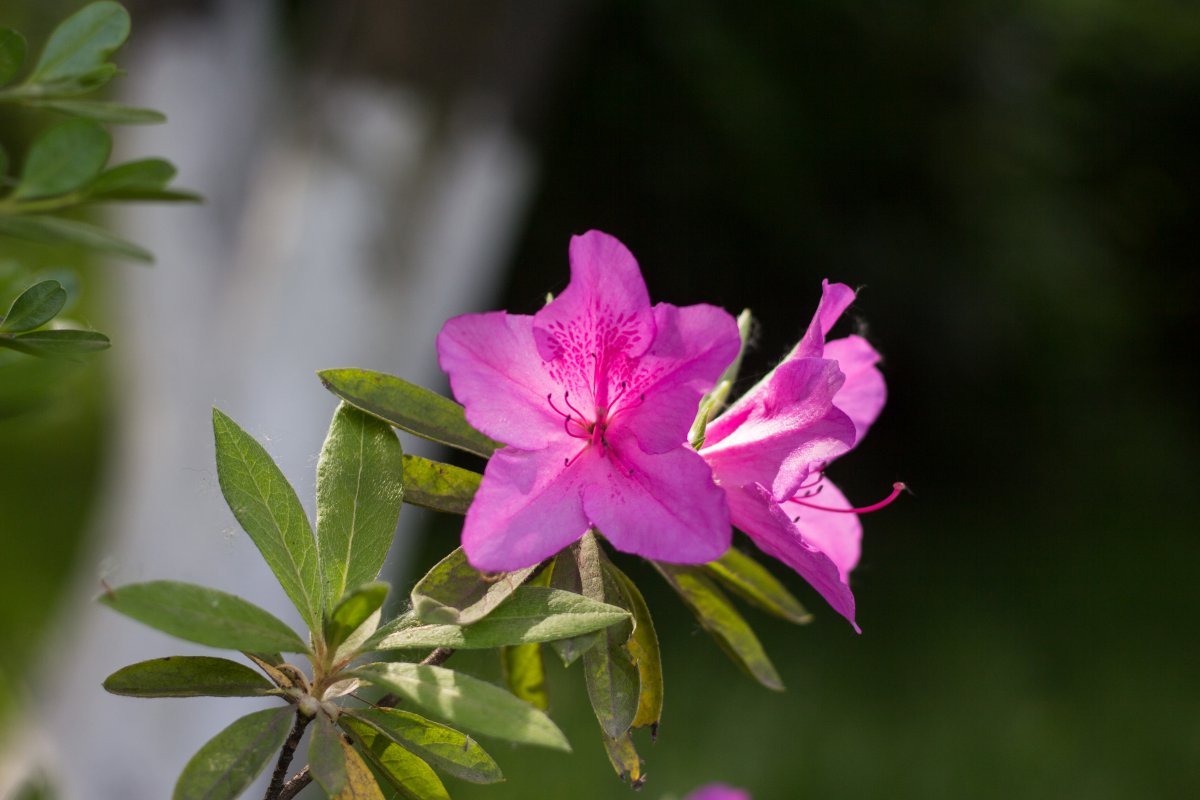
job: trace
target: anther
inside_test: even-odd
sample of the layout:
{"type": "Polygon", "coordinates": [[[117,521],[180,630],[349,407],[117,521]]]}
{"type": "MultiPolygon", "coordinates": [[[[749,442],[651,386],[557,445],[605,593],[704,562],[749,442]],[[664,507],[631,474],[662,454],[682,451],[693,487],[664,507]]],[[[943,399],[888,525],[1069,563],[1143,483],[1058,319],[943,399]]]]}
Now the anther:
{"type": "Polygon", "coordinates": [[[899,495],[907,489],[906,485],[902,482],[896,482],[890,495],[881,501],[871,505],[859,508],[848,508],[844,509],[819,506],[798,498],[792,498],[794,502],[809,508],[816,510],[838,513],[848,513],[863,514],[879,510],[889,505],[897,499],[899,495]]]}

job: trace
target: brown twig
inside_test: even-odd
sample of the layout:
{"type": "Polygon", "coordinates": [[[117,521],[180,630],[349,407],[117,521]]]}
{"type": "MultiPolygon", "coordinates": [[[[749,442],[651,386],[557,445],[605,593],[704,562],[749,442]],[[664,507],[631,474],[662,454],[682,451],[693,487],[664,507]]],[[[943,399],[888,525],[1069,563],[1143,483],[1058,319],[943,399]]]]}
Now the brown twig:
{"type": "MultiPolygon", "coordinates": [[[[282,778],[290,761],[304,728],[300,724],[300,715],[298,714],[297,727],[289,738],[280,756],[280,760],[265,800],[293,800],[312,780],[311,773],[307,765],[283,785],[282,778]],[[283,761],[286,753],[287,759],[283,761]]],[[[456,652],[452,648],[438,647],[419,663],[428,666],[440,666],[456,652]]],[[[401,699],[393,694],[387,694],[376,703],[376,707],[394,707],[401,699]]],[[[309,722],[305,718],[304,726],[309,722]]]]}
{"type": "Polygon", "coordinates": [[[292,730],[284,744],[279,756],[265,799],[281,798],[288,769],[307,725],[311,722],[311,718],[297,710],[295,723],[292,730]]]}

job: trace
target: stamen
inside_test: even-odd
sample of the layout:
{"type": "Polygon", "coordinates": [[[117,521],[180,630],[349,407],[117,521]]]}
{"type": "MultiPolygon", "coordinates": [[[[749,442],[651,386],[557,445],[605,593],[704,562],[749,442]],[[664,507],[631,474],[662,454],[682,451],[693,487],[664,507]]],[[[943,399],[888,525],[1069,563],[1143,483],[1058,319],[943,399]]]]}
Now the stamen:
{"type": "Polygon", "coordinates": [[[573,465],[588,449],[586,445],[578,451],[574,456],[568,459],[564,457],[564,469],[573,465]]]}
{"type": "Polygon", "coordinates": [[[907,489],[906,484],[900,482],[896,482],[890,495],[882,501],[865,507],[844,509],[824,507],[809,503],[797,498],[791,498],[795,503],[817,510],[838,513],[848,513],[863,514],[879,510],[891,504],[901,493],[907,489]]]}
{"type": "Polygon", "coordinates": [[[608,415],[607,422],[610,423],[622,412],[628,410],[636,408],[643,404],[645,400],[644,394],[639,394],[637,402],[623,405],[608,415]]]}
{"type": "MultiPolygon", "coordinates": [[[[586,419],[584,414],[576,408],[570,403],[569,396],[569,391],[564,392],[564,401],[568,407],[582,420],[586,419]]],[[[586,424],[582,426],[586,428],[586,424]]]]}

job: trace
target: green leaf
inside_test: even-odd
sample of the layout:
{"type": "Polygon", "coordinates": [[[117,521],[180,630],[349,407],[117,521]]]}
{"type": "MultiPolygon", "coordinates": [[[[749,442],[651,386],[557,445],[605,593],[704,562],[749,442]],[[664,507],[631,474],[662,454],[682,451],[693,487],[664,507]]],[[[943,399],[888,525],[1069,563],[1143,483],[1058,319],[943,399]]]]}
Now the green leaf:
{"type": "Polygon", "coordinates": [[[124,8],[115,2],[94,2],[64,20],[53,32],[27,83],[42,83],[87,75],[104,66],[108,59],[126,40],[130,31],[130,18],[124,8]]]}
{"type": "Polygon", "coordinates": [[[149,626],[179,638],[214,647],[248,651],[268,651],[307,652],[307,646],[287,625],[266,611],[236,596],[198,585],[171,581],[155,581],[123,586],[106,593],[99,598],[100,603],[149,626]]]}
{"type": "MultiPolygon", "coordinates": [[[[342,745],[347,777],[347,785],[343,791],[332,797],[332,800],[386,800],[379,784],[362,757],[351,745],[343,741],[342,745]]],[[[417,800],[426,800],[426,796],[422,796],[417,800]]],[[[428,797],[438,798],[437,794],[428,797]]]]}
{"type": "Polygon", "coordinates": [[[648,607],[640,591],[630,578],[607,560],[605,564],[606,576],[620,595],[619,605],[632,613],[634,626],[632,635],[625,645],[638,670],[640,687],[637,713],[631,725],[635,728],[650,726],[652,731],[656,730],[662,715],[663,701],[663,676],[659,644],[648,607]]]}
{"type": "Polygon", "coordinates": [[[485,575],[470,565],[461,546],[437,564],[417,583],[412,592],[414,611],[422,622],[459,625],[469,625],[483,618],[514,592],[536,569],[536,565],[515,572],[485,575]]]}
{"type": "Polygon", "coordinates": [[[404,500],[410,504],[446,513],[466,514],[483,477],[478,473],[451,465],[405,454],[403,458],[404,500]]]}
{"type": "Polygon", "coordinates": [[[26,55],[26,41],[17,31],[6,28],[0,28],[0,86],[8,84],[15,78],[24,62],[26,55]]]}
{"type": "Polygon", "coordinates": [[[375,579],[382,567],[395,532],[403,494],[401,447],[393,430],[382,422],[344,403],[336,410],[317,466],[317,520],[316,533],[325,588],[325,605],[329,608],[339,601],[347,590],[375,579]]]}
{"type": "Polygon", "coordinates": [[[516,742],[569,751],[570,747],[565,737],[549,717],[539,710],[502,689],[479,679],[441,667],[397,662],[364,665],[350,674],[394,693],[460,726],[488,735],[516,742]]]}
{"type": "Polygon", "coordinates": [[[176,175],[176,169],[171,163],[162,159],[151,158],[123,163],[105,171],[95,179],[88,188],[89,195],[118,196],[125,192],[134,191],[148,191],[164,189],[176,175]]]}
{"type": "Polygon", "coordinates": [[[103,169],[109,157],[112,143],[110,135],[94,121],[80,119],[68,121],[51,128],[33,142],[26,157],[19,184],[12,195],[12,199],[30,199],[65,194],[79,189],[97,177],[103,169]]]}
{"type": "Polygon", "coordinates": [[[110,348],[111,342],[105,335],[92,331],[68,330],[42,330],[11,336],[0,334],[0,346],[43,357],[68,357],[101,351],[110,348]]]}
{"type": "MultiPolygon", "coordinates": [[[[724,382],[734,383],[738,378],[742,361],[748,348],[753,328],[753,318],[749,309],[744,309],[739,315],[736,320],[739,332],[741,344],[737,355],[717,381],[718,385],[724,382]]],[[[720,404],[715,410],[720,411],[720,404]]]]}
{"type": "MultiPolygon", "coordinates": [[[[504,779],[500,768],[487,752],[468,735],[415,714],[395,709],[375,708],[347,712],[349,718],[369,725],[433,766],[450,775],[474,783],[483,784],[499,782],[504,779]]],[[[343,725],[348,716],[342,716],[343,725]]]]}
{"type": "Polygon", "coordinates": [[[658,570],[689,607],[702,627],[709,632],[731,659],[764,686],[773,690],[782,691],[784,687],[781,679],[749,625],[737,612],[730,601],[699,567],[652,562],[658,570]]]}
{"type": "Polygon", "coordinates": [[[244,665],[227,659],[199,656],[176,656],[149,660],[127,666],[115,672],[104,681],[103,686],[108,692],[119,695],[148,698],[213,696],[218,697],[245,697],[266,695],[274,689],[274,685],[259,673],[244,665]]]}
{"type": "MultiPolygon", "coordinates": [[[[549,585],[554,588],[579,594],[583,592],[578,568],[571,552],[561,552],[543,574],[548,574],[549,585]]],[[[594,646],[596,641],[594,636],[585,635],[550,642],[552,649],[559,655],[564,667],[568,667],[581,657],[585,651],[594,646]]]]}
{"type": "Polygon", "coordinates": [[[226,415],[214,408],[213,415],[218,479],[223,493],[234,515],[258,548],[283,588],[312,630],[321,631],[321,580],[316,543],[307,517],[294,490],[264,448],[226,415]]]}
{"type": "Polygon", "coordinates": [[[341,735],[327,716],[320,714],[314,719],[311,729],[308,757],[309,769],[314,779],[330,797],[336,797],[346,789],[349,783],[346,759],[341,735]]]}
{"type": "Polygon", "coordinates": [[[0,234],[52,245],[73,245],[141,261],[153,262],[153,255],[144,249],[117,237],[100,228],[79,221],[46,216],[11,216],[0,213],[0,234]]]}
{"type": "Polygon", "coordinates": [[[718,560],[704,565],[704,569],[719,580],[726,588],[761,610],[795,624],[806,624],[812,621],[812,616],[775,576],[748,555],[734,547],[718,560]]]}
{"type": "Polygon", "coordinates": [[[25,101],[26,105],[47,109],[108,124],[160,124],[166,122],[166,116],[161,112],[152,109],[126,106],[117,102],[68,99],[31,99],[25,101]]]}
{"type": "Polygon", "coordinates": [[[243,793],[263,770],[282,746],[288,735],[293,715],[290,705],[252,713],[237,720],[205,744],[186,765],[175,787],[172,800],[233,800],[243,793]]]}
{"type": "MultiPolygon", "coordinates": [[[[597,644],[583,652],[583,667],[587,691],[594,711],[606,736],[615,740],[628,732],[639,709],[640,679],[638,669],[625,645],[632,633],[632,623],[611,626],[595,634],[597,644]]],[[[604,557],[595,533],[588,532],[580,541],[575,551],[584,596],[595,601],[620,598],[620,592],[604,569],[604,557]]]]}
{"type": "Polygon", "coordinates": [[[541,644],[534,643],[512,646],[507,646],[500,649],[501,662],[507,686],[512,693],[519,698],[544,711],[548,709],[549,702],[541,644]]]}
{"type": "Polygon", "coordinates": [[[338,723],[354,738],[361,748],[363,753],[377,768],[388,782],[408,800],[450,800],[443,784],[431,767],[417,755],[397,743],[376,728],[349,715],[342,715],[338,723]]]}
{"type": "MultiPolygon", "coordinates": [[[[359,587],[346,595],[335,608],[325,626],[325,638],[328,650],[335,651],[381,609],[390,587],[386,582],[373,582],[359,587]]],[[[365,634],[364,639],[372,634],[373,630],[365,634]]]]}
{"type": "Polygon", "coordinates": [[[631,734],[628,732],[615,739],[603,734],[606,753],[615,771],[622,780],[628,782],[633,789],[638,790],[644,785],[646,779],[643,763],[635,748],[631,734]]]}
{"type": "Polygon", "coordinates": [[[574,593],[544,587],[522,586],[484,618],[468,626],[441,624],[425,624],[406,627],[384,638],[373,649],[381,650],[447,647],[458,649],[488,649],[502,646],[550,641],[592,632],[630,619],[625,609],[586,598],[574,593]]]}
{"type": "Polygon", "coordinates": [[[466,421],[462,406],[431,391],[386,374],[358,369],[332,369],[317,373],[326,388],[347,402],[399,428],[419,436],[473,453],[487,458],[502,445],[472,428],[466,421]]]}
{"type": "Polygon", "coordinates": [[[17,297],[0,323],[0,332],[21,332],[34,330],[50,321],[62,310],[68,299],[67,292],[57,280],[46,280],[33,285],[17,297]]]}
{"type": "Polygon", "coordinates": [[[9,158],[6,150],[0,144],[0,189],[6,187],[9,164],[9,158]]]}

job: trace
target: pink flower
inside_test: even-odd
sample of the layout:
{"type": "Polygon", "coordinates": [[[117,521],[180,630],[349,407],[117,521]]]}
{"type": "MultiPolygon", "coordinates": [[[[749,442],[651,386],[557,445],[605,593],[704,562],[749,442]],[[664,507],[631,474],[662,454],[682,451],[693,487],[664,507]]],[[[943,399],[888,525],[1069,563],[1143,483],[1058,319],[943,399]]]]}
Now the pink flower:
{"type": "Polygon", "coordinates": [[[751,795],[745,790],[733,788],[723,784],[709,784],[695,790],[684,798],[684,800],[751,800],[751,795]]]}
{"type": "Polygon", "coordinates": [[[709,465],[685,443],[700,399],[736,355],[739,345],[736,323],[726,311],[707,305],[681,307],[651,303],[635,259],[617,239],[593,230],[570,241],[571,282],[562,294],[532,316],[501,313],[467,314],[447,321],[437,340],[439,360],[472,426],[507,445],[492,456],[463,528],[463,545],[471,565],[484,570],[516,570],[550,557],[595,527],[618,549],[648,558],[681,563],[700,563],[718,558],[731,545],[730,516],[724,493],[715,485],[709,465]]]}
{"type": "Polygon", "coordinates": [[[886,398],[885,382],[876,366],[880,356],[862,337],[852,336],[826,343],[825,336],[855,296],[849,286],[824,282],[819,306],[802,340],[775,370],[708,425],[701,452],[729,499],[733,524],[748,535],[760,549],[793,568],[859,631],[855,618],[855,602],[847,581],[860,556],[861,527],[857,515],[885,506],[905,487],[898,483],[887,501],[855,510],[823,473],[830,462],[854,447],[880,413],[886,398]]]}

